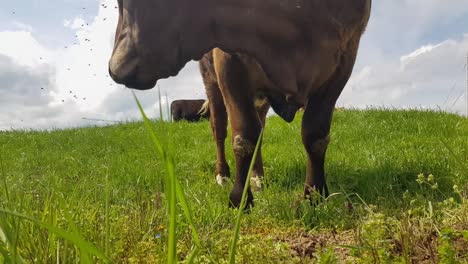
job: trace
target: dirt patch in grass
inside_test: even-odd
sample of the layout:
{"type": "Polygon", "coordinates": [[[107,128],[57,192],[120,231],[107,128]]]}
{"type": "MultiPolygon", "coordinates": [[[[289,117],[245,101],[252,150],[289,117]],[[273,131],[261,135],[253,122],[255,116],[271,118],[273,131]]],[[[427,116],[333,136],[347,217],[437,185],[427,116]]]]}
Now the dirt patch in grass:
{"type": "Polygon", "coordinates": [[[324,248],[332,248],[334,251],[336,256],[341,260],[353,260],[351,249],[352,247],[356,246],[356,241],[355,232],[352,230],[343,231],[339,232],[326,230],[326,231],[321,230],[320,232],[297,230],[272,230],[268,228],[245,228],[242,233],[253,234],[272,237],[276,241],[287,244],[290,249],[291,257],[297,257],[301,259],[314,259],[319,255],[324,248]]]}
{"type": "MultiPolygon", "coordinates": [[[[364,257],[364,255],[369,254],[360,242],[359,235],[355,230],[337,231],[329,230],[311,231],[307,231],[295,229],[291,230],[272,230],[268,228],[247,228],[242,231],[246,234],[253,234],[271,238],[281,243],[287,244],[290,250],[291,257],[295,257],[304,260],[316,259],[327,249],[333,249],[334,254],[339,263],[353,262],[364,257]]],[[[438,263],[440,260],[438,249],[440,245],[440,239],[437,232],[430,232],[413,238],[406,242],[410,246],[408,260],[412,263],[438,263]]],[[[457,259],[466,261],[468,253],[468,241],[461,236],[454,238],[452,243],[457,259]]],[[[403,244],[400,239],[389,239],[392,259],[404,259],[405,252],[403,244]]]]}
{"type": "Polygon", "coordinates": [[[462,237],[457,237],[454,242],[454,247],[457,253],[457,257],[464,260],[467,260],[468,263],[468,240],[462,237]]]}
{"type": "MultiPolygon", "coordinates": [[[[426,234],[413,235],[407,242],[410,251],[409,256],[411,263],[438,263],[437,250],[437,243],[438,237],[437,232],[433,231],[426,234]]],[[[402,256],[406,254],[404,248],[402,240],[393,240],[394,248],[393,252],[395,256],[402,256]]]]}
{"type": "Polygon", "coordinates": [[[336,254],[339,258],[344,260],[349,258],[351,254],[351,248],[355,243],[355,236],[353,231],[349,230],[341,233],[326,231],[328,232],[314,233],[305,232],[288,234],[278,237],[279,240],[290,245],[292,256],[297,256],[301,258],[307,257],[314,258],[320,250],[329,247],[333,248],[336,254]]]}

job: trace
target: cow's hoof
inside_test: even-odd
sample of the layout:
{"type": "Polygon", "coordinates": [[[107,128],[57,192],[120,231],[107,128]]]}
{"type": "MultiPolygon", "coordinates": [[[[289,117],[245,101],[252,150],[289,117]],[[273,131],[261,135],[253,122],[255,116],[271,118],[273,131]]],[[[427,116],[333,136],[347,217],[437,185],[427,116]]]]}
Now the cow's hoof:
{"type": "MultiPolygon", "coordinates": [[[[229,201],[229,207],[234,208],[240,208],[241,205],[242,195],[243,190],[239,185],[238,188],[234,187],[230,194],[229,201]]],[[[245,206],[244,207],[244,211],[248,211],[254,206],[253,197],[252,193],[250,189],[248,189],[246,196],[245,206]]]]}
{"type": "Polygon", "coordinates": [[[325,185],[323,186],[315,187],[317,186],[310,187],[306,187],[304,191],[304,199],[308,199],[310,202],[312,206],[316,206],[323,202],[329,195],[328,188],[325,183],[325,185]]]}
{"type": "Polygon", "coordinates": [[[229,181],[229,177],[221,176],[223,175],[219,174],[217,175],[216,176],[216,181],[218,185],[223,186],[229,181]]]}
{"type": "MultiPolygon", "coordinates": [[[[247,194],[247,200],[244,207],[243,211],[246,213],[250,213],[250,211],[254,206],[253,197],[250,193],[248,196],[247,194]]],[[[238,197],[234,196],[231,194],[229,203],[229,207],[232,208],[239,208],[241,204],[241,197],[238,197]]]]}
{"type": "Polygon", "coordinates": [[[253,192],[259,192],[263,190],[263,183],[262,185],[263,177],[261,176],[257,176],[255,177],[251,177],[250,180],[250,185],[253,192]]]}

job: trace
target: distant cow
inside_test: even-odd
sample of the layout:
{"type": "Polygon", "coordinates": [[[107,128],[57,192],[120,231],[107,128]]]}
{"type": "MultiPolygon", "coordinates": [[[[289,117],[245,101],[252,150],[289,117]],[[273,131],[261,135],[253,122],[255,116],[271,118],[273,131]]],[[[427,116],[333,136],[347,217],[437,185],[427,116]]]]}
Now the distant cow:
{"type": "Polygon", "coordinates": [[[173,121],[177,121],[186,120],[190,122],[195,122],[200,121],[200,119],[204,118],[208,119],[210,115],[209,108],[202,109],[206,100],[201,99],[199,100],[176,100],[172,102],[170,107],[173,121]]]}

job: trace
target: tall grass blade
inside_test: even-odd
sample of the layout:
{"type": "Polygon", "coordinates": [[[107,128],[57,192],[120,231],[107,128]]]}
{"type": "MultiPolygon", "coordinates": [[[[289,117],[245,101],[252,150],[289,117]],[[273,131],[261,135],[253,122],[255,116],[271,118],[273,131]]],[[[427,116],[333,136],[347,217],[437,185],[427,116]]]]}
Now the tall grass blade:
{"type": "Polygon", "coordinates": [[[13,241],[13,259],[15,260],[21,257],[18,254],[18,245],[19,237],[20,231],[19,233],[21,222],[17,221],[19,222],[15,222],[14,227],[15,225],[15,229],[14,231],[15,237],[13,241]]]}
{"type": "Polygon", "coordinates": [[[10,200],[7,181],[6,176],[5,170],[4,168],[3,157],[0,152],[0,163],[1,171],[3,180],[4,190],[5,188],[6,201],[9,202],[10,200]]]}
{"type": "Polygon", "coordinates": [[[201,248],[201,246],[198,234],[193,223],[192,214],[191,210],[186,201],[185,196],[183,192],[179,182],[177,180],[176,183],[176,187],[177,197],[184,212],[185,217],[188,222],[192,232],[192,237],[195,244],[198,248],[201,248]]]}
{"type": "Polygon", "coordinates": [[[199,248],[200,247],[196,246],[195,247],[188,257],[185,263],[189,264],[194,263],[195,259],[199,252],[199,248]]]}
{"type": "Polygon", "coordinates": [[[105,253],[108,257],[110,253],[110,244],[109,246],[110,238],[110,218],[109,214],[110,210],[110,190],[108,178],[108,173],[106,173],[105,180],[105,231],[105,249],[105,253]]]}
{"type": "Polygon", "coordinates": [[[170,217],[169,222],[168,256],[168,263],[175,263],[176,261],[176,204],[177,200],[179,200],[185,216],[188,222],[192,232],[192,237],[195,244],[195,248],[191,255],[194,259],[198,253],[200,246],[201,248],[198,234],[193,223],[192,214],[186,200],[182,189],[175,175],[175,164],[173,159],[162,146],[153,129],[150,122],[137,98],[134,93],[134,97],[144,121],[145,124],[155,145],[156,149],[162,157],[166,165],[166,169],[168,174],[167,180],[170,191],[169,192],[169,213],[170,217]]]}
{"type": "MultiPolygon", "coordinates": [[[[0,254],[2,255],[3,259],[0,258],[0,260],[3,260],[3,263],[14,263],[14,262],[10,257],[10,255],[8,251],[5,248],[4,249],[2,244],[0,244],[0,254]]],[[[18,263],[17,261],[16,263],[18,263]]]]}
{"type": "Polygon", "coordinates": [[[165,159],[166,159],[165,152],[160,141],[159,140],[156,136],[151,126],[151,124],[144,111],[139,101],[134,93],[133,94],[133,95],[139,109],[144,121],[144,123],[148,130],[150,134],[150,136],[152,140],[155,145],[156,149],[161,156],[165,159]]]}
{"type": "MultiPolygon", "coordinates": [[[[167,177],[167,181],[169,189],[168,205],[169,209],[169,227],[168,250],[168,264],[176,263],[176,241],[177,243],[176,234],[176,188],[174,170],[174,165],[172,159],[169,159],[167,153],[163,147],[161,143],[156,136],[150,122],[145,113],[139,101],[134,93],[133,94],[136,102],[142,116],[145,124],[155,145],[156,149],[162,157],[166,165],[167,177]]],[[[161,105],[160,103],[160,110],[162,110],[161,105]]],[[[162,111],[160,111],[160,112],[162,118],[162,111]]]]}
{"type": "Polygon", "coordinates": [[[235,262],[236,248],[239,237],[241,219],[243,214],[246,203],[247,191],[250,185],[250,181],[251,175],[255,161],[257,156],[258,150],[262,140],[263,134],[263,128],[256,143],[255,150],[253,154],[252,159],[250,163],[247,178],[243,190],[240,206],[239,205],[236,221],[235,228],[233,236],[231,243],[229,255],[229,263],[234,264],[235,262]]]}
{"type": "Polygon", "coordinates": [[[6,214],[3,213],[0,219],[0,253],[4,259],[4,263],[22,263],[24,262],[20,255],[17,254],[17,241],[18,237],[14,235],[19,233],[14,231],[12,226],[8,223],[6,214]]]}
{"type": "Polygon", "coordinates": [[[166,159],[166,165],[168,173],[170,190],[169,208],[170,214],[169,236],[168,245],[168,264],[177,263],[176,252],[177,236],[176,231],[176,227],[177,223],[176,218],[177,211],[176,210],[176,186],[175,181],[174,168],[173,163],[166,159]]]}
{"type": "MultiPolygon", "coordinates": [[[[16,254],[14,237],[14,233],[10,224],[7,219],[7,215],[3,213],[0,216],[0,253],[4,258],[5,263],[20,263],[22,262],[21,258],[15,256],[16,254]],[[13,248],[13,255],[11,258],[8,248],[13,248]],[[6,248],[2,248],[2,241],[6,248]]],[[[5,191],[5,203],[9,205],[10,199],[8,187],[5,170],[4,168],[3,157],[0,152],[0,165],[3,182],[3,187],[5,191]]]]}
{"type": "Polygon", "coordinates": [[[465,170],[466,172],[467,167],[466,162],[462,161],[455,153],[452,147],[450,147],[447,143],[447,142],[442,139],[440,139],[440,140],[445,147],[450,153],[453,157],[465,170]]]}
{"type": "Polygon", "coordinates": [[[171,113],[170,109],[169,102],[167,94],[167,89],[165,92],[166,105],[167,117],[167,121],[170,122],[172,121],[171,113]]]}
{"type": "Polygon", "coordinates": [[[0,212],[12,216],[25,220],[29,221],[42,228],[46,229],[55,234],[55,235],[71,242],[80,249],[87,253],[87,254],[91,254],[105,261],[105,262],[109,262],[109,259],[99,250],[91,243],[86,241],[80,236],[76,234],[72,233],[66,231],[49,224],[45,223],[23,214],[3,209],[0,209],[0,212]]]}
{"type": "Polygon", "coordinates": [[[159,111],[160,119],[158,119],[162,122],[164,122],[163,115],[162,106],[161,97],[161,93],[159,85],[158,87],[158,97],[159,111]]]}

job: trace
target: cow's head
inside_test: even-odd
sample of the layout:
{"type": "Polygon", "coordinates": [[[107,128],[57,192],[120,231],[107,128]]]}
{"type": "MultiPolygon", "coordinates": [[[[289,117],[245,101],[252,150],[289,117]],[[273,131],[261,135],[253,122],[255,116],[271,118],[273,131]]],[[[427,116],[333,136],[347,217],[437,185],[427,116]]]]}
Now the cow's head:
{"type": "Polygon", "coordinates": [[[185,0],[174,1],[162,0],[118,0],[119,16],[112,56],[109,62],[109,72],[113,80],[128,87],[143,90],[153,88],[158,79],[175,76],[180,70],[194,55],[183,49],[181,45],[192,46],[197,46],[192,44],[186,45],[194,39],[186,39],[191,36],[181,32],[191,19],[186,14],[185,10],[190,7],[190,3],[185,3],[185,0]]]}
{"type": "MultiPolygon", "coordinates": [[[[270,55],[279,53],[271,43],[280,43],[279,47],[284,51],[284,43],[293,43],[298,34],[294,32],[281,32],[273,41],[269,29],[262,38],[257,34],[251,34],[252,29],[256,32],[262,29],[269,28],[270,21],[261,21],[264,25],[257,27],[258,20],[247,20],[242,16],[235,15],[242,8],[249,10],[253,8],[259,9],[257,1],[245,1],[238,8],[228,1],[182,0],[118,0],[119,16],[116,32],[113,52],[109,64],[109,72],[114,81],[128,87],[142,90],[153,88],[158,80],[176,75],[188,61],[201,59],[202,55],[215,47],[228,51],[241,51],[254,57],[261,63],[265,71],[285,94],[293,94],[297,92],[293,63],[278,62],[279,58],[270,55]],[[235,8],[229,16],[218,10],[229,10],[235,8]]],[[[284,55],[282,61],[294,56],[284,55]]]]}

